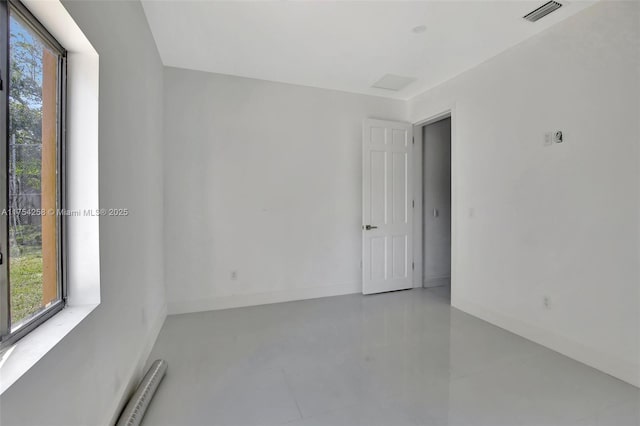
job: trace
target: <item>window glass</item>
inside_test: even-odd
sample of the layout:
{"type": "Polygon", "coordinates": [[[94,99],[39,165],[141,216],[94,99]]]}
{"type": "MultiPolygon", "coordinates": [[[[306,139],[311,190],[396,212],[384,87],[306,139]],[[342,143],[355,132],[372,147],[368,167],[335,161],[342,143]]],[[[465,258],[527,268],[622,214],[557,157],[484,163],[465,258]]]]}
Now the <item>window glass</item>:
{"type": "Polygon", "coordinates": [[[58,225],[56,210],[58,206],[58,169],[59,101],[59,55],[17,14],[10,10],[9,89],[8,171],[9,266],[10,318],[12,330],[60,299],[58,225]]]}

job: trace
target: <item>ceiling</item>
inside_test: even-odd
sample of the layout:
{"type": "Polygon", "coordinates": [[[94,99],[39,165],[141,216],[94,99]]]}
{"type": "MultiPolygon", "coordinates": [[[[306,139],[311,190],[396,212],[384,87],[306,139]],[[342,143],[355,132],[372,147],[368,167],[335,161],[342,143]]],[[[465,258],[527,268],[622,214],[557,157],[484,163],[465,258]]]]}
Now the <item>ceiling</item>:
{"type": "Polygon", "coordinates": [[[459,74],[591,5],[593,1],[562,1],[563,7],[535,23],[524,21],[523,16],[547,1],[424,1],[416,2],[394,1],[256,1],[232,1],[142,0],[144,10],[164,64],[169,66],[330,89],[402,99],[408,99],[459,74]],[[398,92],[370,87],[387,74],[416,79],[398,92]]]}

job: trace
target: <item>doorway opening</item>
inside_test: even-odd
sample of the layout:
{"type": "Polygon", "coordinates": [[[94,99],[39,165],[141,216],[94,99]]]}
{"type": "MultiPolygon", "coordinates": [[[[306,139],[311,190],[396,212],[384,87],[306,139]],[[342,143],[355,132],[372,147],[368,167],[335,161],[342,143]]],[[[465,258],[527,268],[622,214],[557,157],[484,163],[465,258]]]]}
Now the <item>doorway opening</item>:
{"type": "Polygon", "coordinates": [[[418,137],[422,149],[419,158],[421,165],[422,208],[418,220],[422,223],[421,238],[421,286],[427,288],[450,301],[451,295],[452,233],[452,122],[450,114],[428,122],[415,126],[414,132],[418,137]]]}

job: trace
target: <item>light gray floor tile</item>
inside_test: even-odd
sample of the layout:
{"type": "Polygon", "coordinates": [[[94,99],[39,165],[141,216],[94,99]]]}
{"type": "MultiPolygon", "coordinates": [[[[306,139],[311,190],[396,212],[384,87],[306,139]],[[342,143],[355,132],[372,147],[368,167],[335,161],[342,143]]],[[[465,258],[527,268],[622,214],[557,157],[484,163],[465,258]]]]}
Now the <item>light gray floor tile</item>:
{"type": "Polygon", "coordinates": [[[293,426],[346,426],[351,425],[406,426],[640,426],[640,391],[634,387],[543,347],[450,307],[446,290],[441,289],[421,289],[370,296],[354,295],[167,317],[149,361],[160,357],[168,361],[169,368],[144,420],[145,425],[189,426],[193,425],[268,426],[287,424],[293,426]]]}

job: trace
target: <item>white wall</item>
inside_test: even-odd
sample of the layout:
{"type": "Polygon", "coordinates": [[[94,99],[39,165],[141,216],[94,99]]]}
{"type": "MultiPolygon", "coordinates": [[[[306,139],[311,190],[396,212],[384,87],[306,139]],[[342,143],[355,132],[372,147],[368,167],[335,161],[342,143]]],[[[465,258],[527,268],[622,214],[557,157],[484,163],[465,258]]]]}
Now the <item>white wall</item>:
{"type": "Polygon", "coordinates": [[[640,385],[640,332],[639,209],[640,28],[640,3],[603,2],[432,90],[410,101],[412,121],[419,121],[454,106],[454,195],[458,207],[454,214],[458,227],[452,302],[457,307],[634,384],[640,385]],[[566,137],[563,145],[543,146],[544,132],[562,129],[566,137]],[[551,297],[550,310],[543,305],[544,295],[551,297]]]}
{"type": "Polygon", "coordinates": [[[100,218],[101,304],[37,364],[3,394],[0,400],[0,425],[98,425],[110,422],[132,384],[137,379],[165,316],[163,277],[162,107],[163,97],[163,75],[162,66],[140,4],[136,2],[64,2],[66,7],[100,55],[99,150],[100,208],[120,207],[130,209],[131,215],[125,218],[100,218]]]}
{"type": "Polygon", "coordinates": [[[374,97],[170,68],[165,73],[165,203],[166,233],[165,272],[170,313],[184,312],[350,293],[361,291],[361,139],[362,119],[372,117],[401,120],[406,118],[406,103],[374,97]],[[232,270],[238,271],[237,280],[230,279],[232,270]]]}

